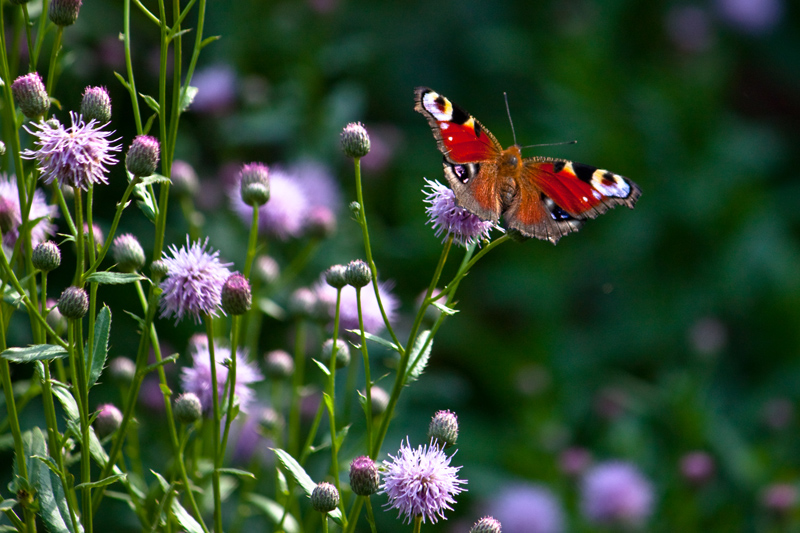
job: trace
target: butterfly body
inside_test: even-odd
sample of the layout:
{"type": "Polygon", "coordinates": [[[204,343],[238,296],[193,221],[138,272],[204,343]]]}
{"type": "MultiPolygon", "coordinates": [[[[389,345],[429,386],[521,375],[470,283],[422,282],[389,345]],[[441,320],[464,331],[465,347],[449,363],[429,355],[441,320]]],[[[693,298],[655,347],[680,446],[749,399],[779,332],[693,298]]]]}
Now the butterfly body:
{"type": "Polygon", "coordinates": [[[586,219],[594,218],[616,205],[626,205],[632,209],[641,193],[636,184],[624,177],[592,166],[546,157],[523,157],[519,146],[513,145],[504,149],[490,132],[476,119],[441,95],[426,87],[418,87],[415,91],[415,110],[426,116],[443,157],[443,171],[458,204],[482,219],[497,223],[502,216],[510,229],[519,231],[522,235],[556,242],[563,236],[580,228],[586,219]]]}

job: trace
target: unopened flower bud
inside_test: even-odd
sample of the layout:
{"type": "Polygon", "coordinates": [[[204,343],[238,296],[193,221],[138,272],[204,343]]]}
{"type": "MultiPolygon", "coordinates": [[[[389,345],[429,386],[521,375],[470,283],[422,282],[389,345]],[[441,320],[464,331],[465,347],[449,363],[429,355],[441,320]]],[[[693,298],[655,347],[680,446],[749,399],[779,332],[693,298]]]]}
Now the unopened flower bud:
{"type": "Polygon", "coordinates": [[[341,289],[347,285],[346,273],[347,267],[340,264],[329,267],[324,273],[325,279],[328,285],[337,289],[341,289]]]}
{"type": "Polygon", "coordinates": [[[168,264],[163,260],[158,260],[151,263],[150,268],[151,275],[155,278],[160,279],[164,277],[168,272],[168,264]]]}
{"type": "Polygon", "coordinates": [[[501,523],[497,520],[490,516],[482,517],[478,522],[477,521],[469,531],[469,533],[501,533],[501,523]]]}
{"type": "Polygon", "coordinates": [[[350,210],[354,217],[358,218],[360,215],[361,211],[361,207],[360,203],[356,201],[352,201],[348,206],[349,211],[350,210]]]}
{"type": "Polygon", "coordinates": [[[81,114],[87,123],[94,120],[101,124],[105,124],[109,122],[111,118],[111,102],[109,94],[106,88],[97,86],[99,87],[87,87],[84,92],[80,109],[81,114]]]}
{"type": "Polygon", "coordinates": [[[25,116],[32,120],[36,120],[43,116],[48,110],[50,106],[50,100],[43,82],[40,76],[37,72],[33,72],[16,78],[11,87],[13,97],[15,102],[20,108],[25,116]]]}
{"type": "Polygon", "coordinates": [[[252,302],[252,297],[250,285],[247,279],[242,274],[234,273],[228,277],[223,286],[221,294],[221,301],[222,309],[227,313],[233,315],[243,315],[251,308],[252,302]]]}
{"type": "Polygon", "coordinates": [[[341,134],[341,144],[345,155],[351,158],[360,158],[368,154],[370,150],[370,139],[366,128],[360,123],[350,123],[346,125],[341,134]]]}
{"type": "Polygon", "coordinates": [[[53,241],[45,241],[38,244],[34,249],[31,257],[32,263],[35,268],[44,272],[49,272],[59,267],[61,263],[61,255],[59,247],[53,241]]]}
{"type": "Polygon", "coordinates": [[[49,17],[52,22],[59,26],[64,27],[74,24],[77,20],[82,2],[82,0],[51,0],[49,12],[49,17]]]}
{"type": "Polygon", "coordinates": [[[357,288],[365,287],[372,279],[372,275],[368,265],[363,260],[353,260],[346,266],[345,277],[347,284],[357,288]]]}
{"type": "Polygon", "coordinates": [[[440,446],[449,447],[456,443],[458,435],[458,420],[456,414],[448,410],[443,410],[435,413],[430,423],[428,433],[428,437],[436,441],[440,446]]]}
{"type": "Polygon", "coordinates": [[[369,456],[361,456],[356,458],[351,462],[350,469],[350,483],[353,493],[359,496],[369,496],[376,493],[379,489],[380,477],[377,465],[369,456]]]}
{"type": "Polygon", "coordinates": [[[127,233],[116,237],[113,242],[111,248],[111,252],[113,259],[117,264],[117,268],[122,272],[130,273],[140,270],[144,265],[146,261],[146,255],[141,245],[138,240],[133,234],[127,233]]]}
{"type": "MultiPolygon", "coordinates": [[[[383,414],[386,410],[390,399],[388,393],[383,389],[377,386],[373,386],[370,391],[371,395],[371,413],[373,417],[383,414]]],[[[366,396],[365,392],[363,396],[366,396]]]]}
{"type": "Polygon", "coordinates": [[[82,289],[74,286],[70,286],[62,292],[57,305],[58,309],[63,317],[73,320],[82,318],[88,312],[89,304],[88,294],[82,289]]]}
{"type": "Polygon", "coordinates": [[[174,405],[174,413],[179,422],[186,424],[191,424],[200,419],[203,413],[203,410],[201,402],[198,396],[195,393],[189,392],[179,395],[176,399],[174,405]]]}
{"type": "MultiPolygon", "coordinates": [[[[337,339],[336,344],[336,356],[335,368],[340,369],[349,365],[351,358],[349,348],[347,343],[341,339],[337,339]]],[[[322,361],[329,367],[334,346],[333,339],[327,339],[322,346],[322,361]]]]}
{"type": "Polygon", "coordinates": [[[270,196],[269,176],[268,167],[261,163],[251,163],[243,166],[240,173],[240,192],[243,202],[248,205],[256,207],[263,205],[269,200],[270,196]]]}
{"type": "Polygon", "coordinates": [[[133,141],[126,155],[126,168],[132,175],[140,177],[146,177],[152,175],[156,170],[160,155],[160,148],[159,141],[153,137],[144,135],[138,135],[133,141]]]}
{"type": "Polygon", "coordinates": [[[109,374],[114,381],[123,384],[130,384],[135,376],[136,370],[135,363],[130,358],[122,356],[113,358],[109,364],[109,374]]]}
{"type": "Polygon", "coordinates": [[[281,350],[274,350],[269,352],[265,356],[265,368],[267,376],[268,376],[274,379],[285,379],[291,376],[294,371],[294,361],[291,355],[285,351],[281,350]]]}
{"type": "Polygon", "coordinates": [[[311,504],[313,509],[322,513],[327,513],[336,509],[339,503],[339,493],[335,486],[327,482],[321,482],[313,489],[311,496],[311,504]]]}
{"type": "Polygon", "coordinates": [[[120,426],[123,418],[121,411],[117,407],[112,404],[103,404],[98,407],[99,413],[94,423],[95,430],[99,438],[103,438],[114,433],[120,426]]]}

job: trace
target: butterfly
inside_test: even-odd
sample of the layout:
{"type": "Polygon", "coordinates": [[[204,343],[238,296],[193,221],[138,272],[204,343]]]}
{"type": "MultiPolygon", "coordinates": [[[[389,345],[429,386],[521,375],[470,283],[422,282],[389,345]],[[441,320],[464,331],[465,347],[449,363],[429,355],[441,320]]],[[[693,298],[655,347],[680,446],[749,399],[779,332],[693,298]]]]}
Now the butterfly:
{"type": "Polygon", "coordinates": [[[415,92],[415,110],[426,117],[443,157],[444,173],[458,205],[484,220],[497,223],[502,215],[508,228],[526,236],[557,243],[560,238],[581,228],[587,219],[595,218],[616,205],[625,205],[632,209],[641,194],[640,188],[627,178],[593,166],[547,157],[522,157],[520,147],[515,144],[504,150],[497,140],[478,120],[442,95],[426,87],[416,87],[415,92]]]}

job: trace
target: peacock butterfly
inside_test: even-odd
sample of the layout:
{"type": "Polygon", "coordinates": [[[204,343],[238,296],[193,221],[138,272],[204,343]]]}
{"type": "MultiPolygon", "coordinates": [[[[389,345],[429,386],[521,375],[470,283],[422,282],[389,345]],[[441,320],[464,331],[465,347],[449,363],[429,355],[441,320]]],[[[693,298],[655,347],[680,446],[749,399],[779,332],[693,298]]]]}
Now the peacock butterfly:
{"type": "Polygon", "coordinates": [[[616,205],[625,205],[632,209],[641,194],[639,187],[627,178],[593,166],[547,157],[522,157],[520,146],[515,144],[505,150],[481,123],[460,107],[452,103],[445,97],[426,87],[417,87],[415,91],[415,110],[426,116],[443,157],[444,174],[455,195],[457,204],[484,220],[497,223],[502,214],[509,229],[520,231],[522,235],[556,243],[564,235],[579,230],[587,219],[595,218],[616,205]]]}

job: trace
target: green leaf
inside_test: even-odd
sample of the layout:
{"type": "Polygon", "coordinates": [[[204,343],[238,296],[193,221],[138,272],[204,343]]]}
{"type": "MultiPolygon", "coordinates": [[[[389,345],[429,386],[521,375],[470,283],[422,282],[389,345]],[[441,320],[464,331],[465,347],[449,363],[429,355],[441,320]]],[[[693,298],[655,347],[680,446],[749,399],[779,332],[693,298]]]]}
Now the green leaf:
{"type": "Polygon", "coordinates": [[[295,518],[288,512],[284,519],[284,507],[275,501],[261,495],[251,492],[245,496],[245,500],[252,504],[268,518],[275,525],[280,524],[283,517],[282,528],[285,533],[299,533],[299,525],[295,518]]]}
{"type": "MultiPolygon", "coordinates": [[[[108,342],[110,334],[111,316],[111,311],[105,304],[99,313],[95,322],[95,327],[92,356],[91,359],[91,366],[88,370],[89,379],[88,386],[91,388],[96,383],[102,372],[108,355],[108,342]]],[[[86,350],[87,356],[90,352],[86,350]]]]}
{"type": "Polygon", "coordinates": [[[140,184],[146,186],[154,184],[158,184],[171,183],[170,178],[157,173],[151,175],[140,179],[140,184]]]}
{"type": "Polygon", "coordinates": [[[406,385],[418,379],[428,364],[433,342],[430,330],[425,330],[419,334],[415,340],[413,348],[409,358],[411,366],[407,374],[406,385]],[[424,352],[422,350],[424,346],[424,352]]]}
{"type": "Polygon", "coordinates": [[[4,511],[13,509],[14,506],[18,503],[17,500],[11,499],[7,499],[0,502],[0,511],[4,511]]]}
{"type": "Polygon", "coordinates": [[[4,288],[3,296],[3,300],[7,303],[16,307],[18,307],[23,300],[21,295],[8,283],[4,288]]]}
{"type": "MultiPolygon", "coordinates": [[[[180,354],[176,353],[164,358],[161,362],[157,362],[147,366],[144,370],[144,374],[147,374],[161,366],[174,362],[178,359],[180,354]]],[[[163,391],[167,394],[171,394],[171,390],[163,391]]]]}
{"type": "Polygon", "coordinates": [[[74,487],[75,490],[81,489],[87,487],[92,488],[92,489],[106,486],[118,481],[125,480],[128,475],[124,473],[120,473],[108,477],[101,480],[96,481],[87,483],[82,483],[74,487]]]}
{"type": "MultiPolygon", "coordinates": [[[[272,448],[281,464],[286,471],[304,491],[309,498],[316,485],[316,484],[297,461],[287,452],[281,449],[272,448]]],[[[342,524],[342,515],[340,509],[333,510],[327,514],[338,523],[342,524]]]]}
{"type": "Polygon", "coordinates": [[[118,285],[130,283],[138,281],[143,281],[148,278],[136,273],[130,273],[110,272],[104,271],[102,272],[95,272],[89,275],[86,279],[87,282],[110,285],[118,285]]]}
{"type": "Polygon", "coordinates": [[[126,89],[130,92],[130,86],[127,81],[126,81],[122,75],[115,71],[114,72],[115,76],[126,89]]]}
{"type": "MultiPolygon", "coordinates": [[[[364,336],[366,339],[388,348],[401,354],[401,349],[397,345],[392,342],[372,334],[368,332],[364,332],[364,336]]],[[[361,335],[361,330],[357,329],[347,330],[347,331],[356,335],[361,335]]]]}
{"type": "Polygon", "coordinates": [[[198,92],[198,87],[188,86],[182,96],[180,104],[180,111],[182,112],[186,111],[193,101],[198,92]]]}
{"type": "Polygon", "coordinates": [[[158,102],[152,97],[142,93],[138,94],[143,98],[145,102],[155,113],[160,114],[160,106],[158,102]]]}
{"type": "Polygon", "coordinates": [[[51,385],[51,389],[53,393],[58,399],[62,406],[68,418],[74,421],[79,420],[79,410],[76,401],[66,386],[60,382],[52,381],[51,385]]]}
{"type": "Polygon", "coordinates": [[[443,313],[449,316],[455,315],[455,314],[459,312],[458,310],[450,308],[445,305],[438,302],[432,302],[431,306],[432,305],[438,309],[443,313]]]}
{"type": "Polygon", "coordinates": [[[256,480],[256,476],[252,473],[248,471],[232,468],[218,468],[218,472],[225,474],[230,474],[235,475],[241,477],[248,477],[256,480]]]}
{"type": "Polygon", "coordinates": [[[312,358],[312,360],[321,370],[326,376],[330,376],[330,369],[323,363],[317,360],[312,358]]]}
{"type": "MultiPolygon", "coordinates": [[[[158,208],[154,200],[147,187],[142,183],[137,183],[134,187],[133,195],[137,198],[137,205],[141,211],[145,214],[146,217],[152,221],[155,221],[158,208]]],[[[132,178],[129,174],[129,182],[132,178]]]]}
{"type": "MultiPolygon", "coordinates": [[[[29,478],[37,492],[40,508],[39,513],[49,533],[75,533],[70,516],[61,480],[48,464],[40,460],[33,463],[29,478]]],[[[47,457],[44,436],[38,427],[34,427],[32,433],[31,456],[47,457]]],[[[78,523],[78,532],[84,531],[78,523]]],[[[53,459],[48,459],[51,464],[53,459]]]]}
{"type": "Polygon", "coordinates": [[[171,509],[178,522],[183,529],[190,533],[204,533],[203,529],[198,521],[188,513],[178,500],[177,498],[172,498],[171,509]]]}
{"type": "Polygon", "coordinates": [[[21,348],[17,347],[10,348],[0,353],[0,357],[4,358],[10,361],[20,363],[26,363],[38,360],[47,360],[67,357],[68,353],[64,348],[56,345],[43,344],[39,344],[21,348]]]}
{"type": "Polygon", "coordinates": [[[150,131],[155,119],[158,115],[154,113],[148,119],[143,128],[143,134],[147,135],[150,131]]]}

